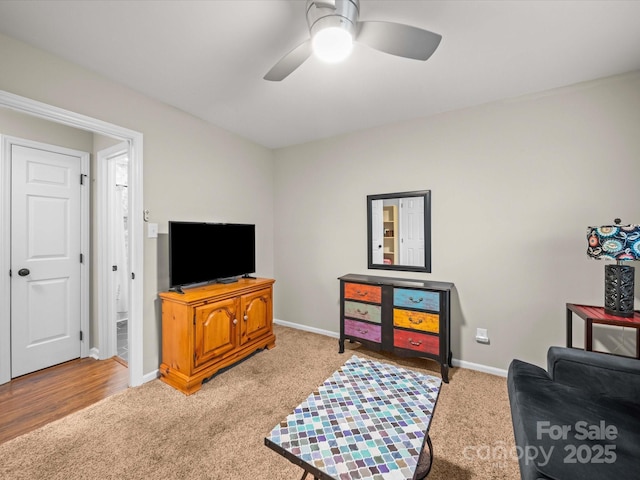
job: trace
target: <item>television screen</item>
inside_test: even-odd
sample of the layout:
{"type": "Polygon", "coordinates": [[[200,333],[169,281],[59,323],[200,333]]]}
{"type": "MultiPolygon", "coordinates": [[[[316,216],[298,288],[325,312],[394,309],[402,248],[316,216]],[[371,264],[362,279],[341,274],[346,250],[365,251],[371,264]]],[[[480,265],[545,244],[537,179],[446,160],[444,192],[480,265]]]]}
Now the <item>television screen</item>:
{"type": "Polygon", "coordinates": [[[169,221],[169,274],[171,287],[207,282],[239,276],[255,272],[255,225],[249,224],[232,224],[169,221]]]}

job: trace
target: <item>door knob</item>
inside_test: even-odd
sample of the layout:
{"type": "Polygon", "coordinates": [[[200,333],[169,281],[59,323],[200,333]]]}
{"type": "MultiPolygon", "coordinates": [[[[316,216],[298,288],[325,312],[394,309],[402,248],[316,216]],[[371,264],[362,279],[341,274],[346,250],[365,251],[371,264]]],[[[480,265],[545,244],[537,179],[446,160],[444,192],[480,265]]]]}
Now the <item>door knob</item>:
{"type": "Polygon", "coordinates": [[[30,274],[30,270],[26,268],[23,268],[18,271],[18,275],[22,276],[26,276],[30,274]]]}

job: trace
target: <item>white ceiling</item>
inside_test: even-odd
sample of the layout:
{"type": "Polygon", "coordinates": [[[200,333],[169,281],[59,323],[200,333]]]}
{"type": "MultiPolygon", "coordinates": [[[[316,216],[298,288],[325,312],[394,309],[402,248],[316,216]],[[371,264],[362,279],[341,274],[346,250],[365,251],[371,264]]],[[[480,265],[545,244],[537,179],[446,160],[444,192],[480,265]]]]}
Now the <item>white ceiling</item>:
{"type": "Polygon", "coordinates": [[[262,77],[285,53],[308,38],[304,0],[114,1],[0,0],[0,32],[55,54],[265,146],[276,148],[540,91],[607,76],[640,69],[640,1],[592,0],[439,1],[361,0],[360,20],[383,20],[409,24],[441,34],[444,38],[434,55],[425,62],[399,58],[358,45],[344,63],[329,66],[311,58],[282,82],[266,82],[262,77]]]}

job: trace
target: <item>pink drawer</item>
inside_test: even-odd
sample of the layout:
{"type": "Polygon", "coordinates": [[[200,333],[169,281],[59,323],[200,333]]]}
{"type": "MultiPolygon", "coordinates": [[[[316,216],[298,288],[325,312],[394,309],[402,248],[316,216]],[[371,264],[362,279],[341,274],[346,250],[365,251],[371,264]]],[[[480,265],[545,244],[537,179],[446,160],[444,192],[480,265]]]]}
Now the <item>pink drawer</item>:
{"type": "Polygon", "coordinates": [[[379,343],[381,342],[381,325],[374,325],[367,323],[349,319],[344,319],[344,325],[345,335],[359,338],[379,343]]]}

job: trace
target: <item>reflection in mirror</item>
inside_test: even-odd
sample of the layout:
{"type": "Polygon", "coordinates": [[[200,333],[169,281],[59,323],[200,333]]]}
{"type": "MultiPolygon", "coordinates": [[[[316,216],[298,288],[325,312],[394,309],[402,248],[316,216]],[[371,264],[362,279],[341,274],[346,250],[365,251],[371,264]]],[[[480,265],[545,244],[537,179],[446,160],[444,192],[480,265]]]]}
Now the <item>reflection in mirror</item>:
{"type": "Polygon", "coordinates": [[[367,196],[368,236],[368,268],[373,269],[431,272],[430,245],[430,190],[373,195],[367,196]]]}

